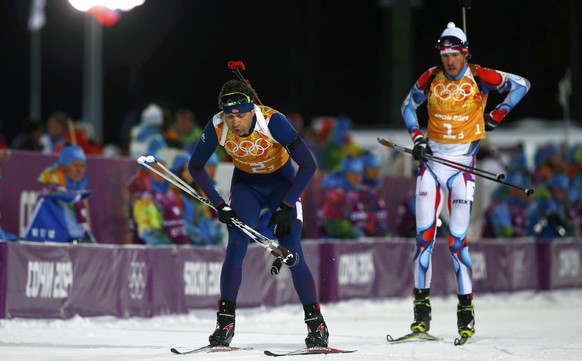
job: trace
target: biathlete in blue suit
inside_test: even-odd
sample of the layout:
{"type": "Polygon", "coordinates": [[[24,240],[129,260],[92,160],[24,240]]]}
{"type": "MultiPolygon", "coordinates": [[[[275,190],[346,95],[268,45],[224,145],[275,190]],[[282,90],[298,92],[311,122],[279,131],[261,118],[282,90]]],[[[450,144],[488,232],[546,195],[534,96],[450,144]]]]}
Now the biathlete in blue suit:
{"type": "Polygon", "coordinates": [[[236,301],[242,278],[242,266],[249,242],[249,237],[231,223],[232,216],[251,226],[257,225],[261,210],[268,208],[272,215],[267,225],[274,226],[274,233],[282,246],[299,255],[299,263],[290,269],[294,286],[305,311],[305,319],[308,329],[308,334],[305,340],[307,347],[328,346],[328,330],[320,310],[313,277],[304,259],[301,244],[302,210],[300,197],[317,169],[313,155],[286,117],[274,109],[253,103],[254,91],[244,81],[232,80],[223,84],[218,97],[220,110],[205,127],[201,136],[194,146],[189,168],[194,180],[217,208],[220,221],[228,225],[228,244],[221,274],[221,294],[216,329],[208,339],[212,346],[228,346],[234,335],[236,301]],[[219,145],[223,147],[227,154],[231,156],[235,167],[232,175],[230,204],[226,203],[217,190],[203,167],[219,145]]]}

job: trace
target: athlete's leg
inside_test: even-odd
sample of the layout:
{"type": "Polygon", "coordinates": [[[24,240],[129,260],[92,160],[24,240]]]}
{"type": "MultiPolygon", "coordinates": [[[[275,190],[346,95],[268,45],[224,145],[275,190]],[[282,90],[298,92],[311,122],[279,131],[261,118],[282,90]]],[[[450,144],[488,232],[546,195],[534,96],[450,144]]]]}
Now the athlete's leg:
{"type": "MultiPolygon", "coordinates": [[[[221,273],[221,300],[236,301],[242,278],[242,266],[249,242],[249,237],[238,228],[233,226],[228,226],[228,243],[225,257],[221,273]]],[[[231,186],[231,201],[230,205],[242,222],[248,225],[256,224],[260,208],[259,204],[248,187],[241,183],[236,183],[231,186]]]]}
{"type": "MultiPolygon", "coordinates": [[[[299,258],[298,264],[290,268],[293,284],[300,300],[303,306],[305,316],[303,321],[307,324],[308,333],[305,339],[305,343],[307,347],[327,347],[328,344],[329,332],[320,308],[318,301],[315,283],[314,279],[305,259],[301,244],[301,232],[303,221],[303,213],[302,204],[300,200],[296,202],[295,207],[291,212],[291,233],[279,238],[280,244],[288,249],[291,253],[296,254],[299,258]]],[[[290,185],[285,182],[281,182],[278,186],[274,187],[273,195],[271,196],[272,202],[270,206],[273,212],[282,200],[277,198],[284,194],[286,194],[290,185]]]]}
{"type": "Polygon", "coordinates": [[[291,233],[279,239],[281,245],[285,247],[293,253],[297,253],[299,257],[299,263],[296,265],[290,268],[291,273],[294,286],[302,304],[307,305],[316,303],[318,301],[316,292],[315,281],[305,260],[301,244],[301,232],[303,217],[302,205],[300,201],[298,201],[292,215],[291,233]]]}
{"type": "Polygon", "coordinates": [[[437,228],[437,219],[442,207],[442,192],[435,174],[421,164],[417,178],[416,191],[416,222],[417,232],[416,243],[413,255],[414,265],[414,284],[416,289],[426,289],[430,288],[432,273],[432,267],[431,260],[437,228]]]}
{"type": "Polygon", "coordinates": [[[449,212],[449,234],[448,245],[454,265],[458,288],[458,295],[467,295],[472,293],[472,265],[470,257],[467,236],[474,196],[475,181],[472,175],[468,173],[462,173],[458,172],[447,181],[448,194],[447,205],[450,207],[449,212]]]}
{"type": "Polygon", "coordinates": [[[301,230],[303,219],[302,204],[298,200],[292,219],[291,233],[281,239],[281,244],[288,248],[291,252],[299,254],[299,263],[290,269],[294,286],[304,309],[304,320],[307,326],[308,334],[305,340],[306,347],[328,347],[329,332],[323,316],[320,310],[320,306],[318,302],[315,281],[305,260],[301,245],[301,230]]]}

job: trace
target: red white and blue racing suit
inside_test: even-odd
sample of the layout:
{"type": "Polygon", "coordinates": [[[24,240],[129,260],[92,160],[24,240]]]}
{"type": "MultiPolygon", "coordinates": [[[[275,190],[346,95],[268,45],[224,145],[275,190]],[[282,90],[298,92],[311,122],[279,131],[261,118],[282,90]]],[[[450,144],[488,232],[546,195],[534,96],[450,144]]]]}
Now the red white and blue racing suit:
{"type": "MultiPolygon", "coordinates": [[[[488,93],[493,90],[508,93],[504,100],[489,113],[492,119],[499,123],[526,94],[530,86],[527,80],[519,76],[466,63],[456,78],[452,78],[439,67],[430,68],[421,75],[402,104],[402,115],[413,142],[424,136],[419,127],[416,112],[417,107],[426,101],[429,115],[427,137],[434,156],[475,167],[475,156],[479,149],[481,139],[485,139],[484,114],[488,93]]],[[[472,266],[468,245],[467,236],[474,197],[475,185],[474,175],[434,162],[421,162],[418,169],[416,189],[416,247],[413,255],[415,287],[419,289],[430,288],[432,273],[431,257],[436,236],[437,220],[444,204],[448,210],[449,226],[448,246],[453,260],[459,295],[472,295],[472,266]]]]}

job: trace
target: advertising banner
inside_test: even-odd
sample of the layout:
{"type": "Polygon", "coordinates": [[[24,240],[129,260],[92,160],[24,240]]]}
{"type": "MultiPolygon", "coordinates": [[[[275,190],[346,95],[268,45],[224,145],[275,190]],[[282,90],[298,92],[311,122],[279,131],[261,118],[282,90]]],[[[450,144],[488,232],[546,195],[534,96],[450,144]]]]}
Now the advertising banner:
{"type": "MultiPolygon", "coordinates": [[[[326,273],[322,273],[324,285],[322,296],[325,302],[331,302],[354,298],[368,298],[401,297],[411,295],[414,286],[413,277],[413,259],[414,241],[401,239],[393,240],[379,240],[352,242],[342,242],[322,244],[321,263],[326,265],[326,273]]],[[[448,294],[457,287],[454,281],[452,264],[448,250],[441,241],[436,243],[432,258],[433,270],[433,276],[431,290],[435,295],[448,294]]]]}
{"type": "Polygon", "coordinates": [[[556,289],[572,287],[582,287],[582,243],[578,240],[572,240],[570,241],[556,241],[539,244],[539,261],[540,267],[539,272],[540,288],[544,290],[556,289]]]}
{"type": "Polygon", "coordinates": [[[31,318],[39,317],[54,318],[68,318],[72,316],[68,307],[74,283],[73,264],[68,246],[62,246],[45,244],[31,245],[8,243],[6,293],[6,318],[18,317],[31,318]]]}
{"type": "MultiPolygon", "coordinates": [[[[220,296],[220,279],[225,248],[174,246],[163,247],[11,242],[1,242],[0,247],[0,318],[70,318],[76,315],[85,316],[148,317],[159,315],[187,313],[191,309],[214,309],[220,296]]],[[[363,239],[359,241],[304,242],[302,257],[310,267],[321,302],[326,303],[359,298],[364,299],[399,297],[410,297],[414,286],[412,260],[414,241],[410,239],[363,239]]],[[[558,241],[550,243],[537,243],[533,240],[524,239],[507,242],[487,240],[470,245],[473,268],[473,289],[476,294],[582,287],[582,242],[558,241]]],[[[275,306],[301,303],[294,288],[290,269],[284,265],[277,276],[269,274],[274,257],[258,245],[250,244],[243,265],[243,278],[237,301],[239,307],[275,306]]],[[[454,267],[445,239],[438,239],[433,251],[431,296],[455,295],[457,291],[454,267]]]]}
{"type": "Polygon", "coordinates": [[[500,292],[511,292],[530,289],[537,289],[538,285],[538,273],[537,250],[536,244],[533,240],[516,239],[509,242],[506,240],[487,240],[476,242],[470,245],[470,253],[473,265],[473,287],[474,291],[479,293],[500,292]]]}
{"type": "Polygon", "coordinates": [[[187,311],[182,297],[178,297],[177,266],[177,247],[164,247],[152,249],[142,246],[120,247],[97,245],[84,245],[26,244],[6,243],[8,249],[5,308],[7,318],[17,317],[30,318],[69,318],[75,315],[89,316],[110,315],[121,317],[138,316],[147,317],[155,315],[183,313],[187,311]]]}
{"type": "Polygon", "coordinates": [[[6,302],[7,294],[6,296],[7,288],[6,281],[7,273],[7,257],[8,247],[6,242],[0,242],[0,319],[6,318],[5,312],[6,308],[6,302]]]}

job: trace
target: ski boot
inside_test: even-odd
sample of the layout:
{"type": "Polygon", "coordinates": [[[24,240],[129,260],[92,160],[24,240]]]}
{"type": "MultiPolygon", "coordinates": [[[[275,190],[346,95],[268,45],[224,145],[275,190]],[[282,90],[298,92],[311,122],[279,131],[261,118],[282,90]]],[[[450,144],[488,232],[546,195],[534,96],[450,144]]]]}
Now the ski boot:
{"type": "Polygon", "coordinates": [[[320,311],[320,306],[317,302],[316,304],[304,305],[305,319],[304,320],[307,326],[308,330],[308,334],[305,340],[307,348],[320,347],[327,347],[328,345],[329,332],[323,317],[320,311]]]}
{"type": "Polygon", "coordinates": [[[474,306],[472,302],[472,293],[467,295],[458,295],[459,303],[457,309],[457,323],[459,335],[462,337],[470,337],[474,335],[475,331],[474,324],[475,326],[474,310],[474,306]]]}
{"type": "Polygon", "coordinates": [[[430,289],[418,289],[414,288],[414,298],[413,302],[414,306],[414,321],[410,326],[412,333],[428,332],[430,328],[431,314],[431,308],[429,295],[430,289]]]}
{"type": "Polygon", "coordinates": [[[229,301],[222,300],[218,301],[219,309],[217,313],[217,321],[215,330],[209,337],[209,344],[212,346],[229,346],[230,343],[234,335],[235,327],[235,310],[236,306],[235,302],[229,301]]]}

